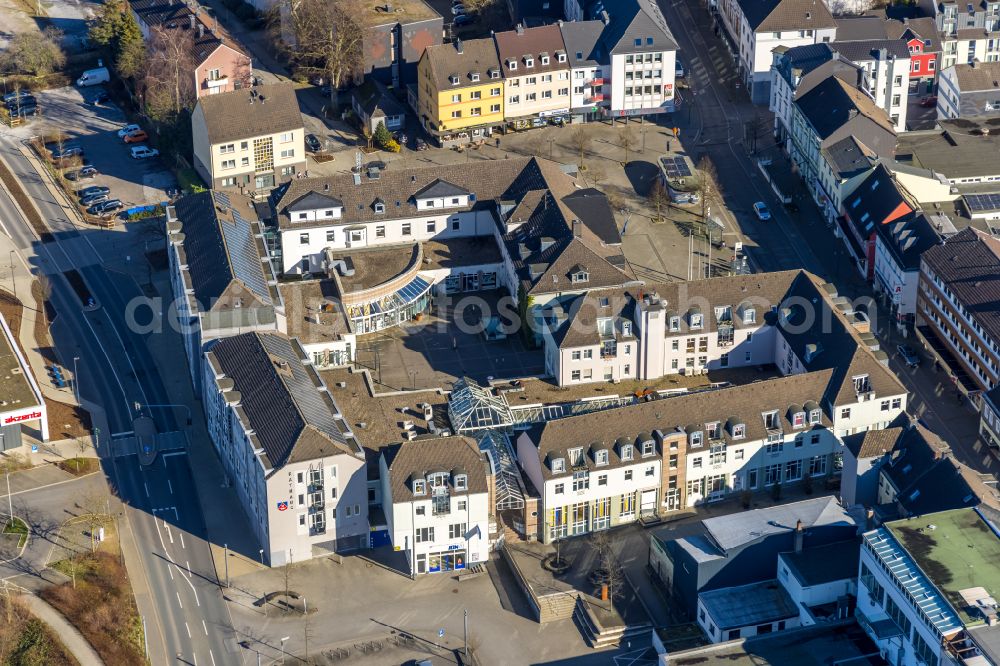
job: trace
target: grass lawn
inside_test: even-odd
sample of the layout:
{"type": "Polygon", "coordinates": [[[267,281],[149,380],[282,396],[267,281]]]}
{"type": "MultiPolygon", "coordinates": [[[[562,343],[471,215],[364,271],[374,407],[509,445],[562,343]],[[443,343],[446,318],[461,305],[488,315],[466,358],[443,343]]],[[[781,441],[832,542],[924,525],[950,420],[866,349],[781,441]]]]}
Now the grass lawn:
{"type": "Polygon", "coordinates": [[[22,548],[27,539],[29,532],[28,527],[24,521],[15,517],[7,522],[2,533],[9,534],[15,534],[20,535],[18,542],[18,548],[22,548]]]}
{"type": "Polygon", "coordinates": [[[62,561],[55,563],[52,567],[72,576],[75,561],[75,586],[70,582],[43,590],[40,595],[56,608],[81,632],[107,664],[140,664],[145,662],[143,647],[142,628],[125,567],[116,555],[100,551],[82,555],[70,562],[62,561]]]}
{"type": "Polygon", "coordinates": [[[59,468],[75,476],[81,476],[96,471],[100,469],[100,465],[98,460],[94,458],[79,457],[75,457],[59,461],[56,464],[59,468]]]}
{"type": "Polygon", "coordinates": [[[50,627],[34,616],[23,602],[14,596],[9,599],[0,598],[0,657],[0,663],[7,665],[39,666],[53,664],[72,666],[78,666],[79,662],[73,657],[50,627]]]}

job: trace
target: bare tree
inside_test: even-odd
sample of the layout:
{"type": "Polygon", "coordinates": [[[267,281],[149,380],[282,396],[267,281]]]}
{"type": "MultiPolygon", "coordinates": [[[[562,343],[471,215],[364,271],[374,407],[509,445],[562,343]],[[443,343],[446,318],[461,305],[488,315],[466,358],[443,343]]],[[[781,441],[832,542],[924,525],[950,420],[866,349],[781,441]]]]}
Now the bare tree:
{"type": "Polygon", "coordinates": [[[700,179],[699,190],[702,206],[702,211],[701,215],[703,220],[707,226],[707,219],[709,203],[709,197],[713,196],[717,173],[713,163],[706,154],[699,161],[697,167],[700,179]]]}
{"type": "Polygon", "coordinates": [[[194,41],[192,31],[159,26],[152,29],[142,77],[142,89],[144,96],[145,110],[152,120],[158,121],[177,116],[181,111],[193,107],[196,97],[192,73],[196,65],[194,51],[194,41]]]}
{"type": "Polygon", "coordinates": [[[591,539],[591,545],[597,555],[603,581],[608,587],[608,595],[610,600],[622,596],[622,588],[625,581],[623,570],[614,551],[613,541],[608,531],[600,531],[592,534],[591,539]]]}
{"type": "Polygon", "coordinates": [[[647,197],[654,208],[656,212],[656,216],[655,221],[659,222],[663,221],[662,209],[670,204],[670,197],[665,186],[660,178],[656,178],[651,187],[647,197]]]}
{"type": "Polygon", "coordinates": [[[570,135],[570,141],[572,146],[578,151],[579,155],[580,166],[583,167],[584,163],[585,152],[589,147],[592,141],[592,138],[588,130],[581,126],[575,129],[570,135]]]}
{"type": "Polygon", "coordinates": [[[627,164],[629,160],[629,151],[636,146],[636,138],[632,129],[627,123],[625,126],[619,129],[619,138],[621,145],[625,151],[625,156],[624,163],[627,164]]]}
{"type": "Polygon", "coordinates": [[[287,9],[283,13],[295,43],[288,46],[288,54],[302,72],[322,76],[329,80],[331,106],[335,111],[338,105],[337,90],[347,79],[360,73],[363,68],[363,44],[364,30],[358,18],[364,10],[359,0],[287,0],[287,9]]]}
{"type": "Polygon", "coordinates": [[[96,552],[98,542],[96,538],[97,530],[110,522],[111,518],[108,509],[108,497],[104,494],[96,491],[92,491],[83,495],[76,504],[81,510],[80,518],[86,524],[90,534],[91,548],[92,552],[96,552]]]}

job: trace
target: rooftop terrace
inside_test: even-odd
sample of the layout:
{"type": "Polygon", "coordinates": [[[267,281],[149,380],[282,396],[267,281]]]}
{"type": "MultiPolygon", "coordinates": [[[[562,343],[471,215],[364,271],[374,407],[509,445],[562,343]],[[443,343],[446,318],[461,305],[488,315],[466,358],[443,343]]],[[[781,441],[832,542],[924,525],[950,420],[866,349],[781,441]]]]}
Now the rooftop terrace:
{"type": "Polygon", "coordinates": [[[360,4],[361,10],[358,17],[367,26],[371,27],[393,22],[407,23],[417,21],[430,19],[440,16],[435,10],[422,0],[363,0],[360,4]]]}
{"type": "Polygon", "coordinates": [[[1000,539],[987,522],[972,507],[933,514],[887,523],[886,527],[914,560],[933,585],[942,592],[967,626],[982,624],[984,619],[977,613],[970,613],[971,609],[962,598],[961,591],[979,587],[984,588],[993,599],[1000,597],[1000,539]]]}

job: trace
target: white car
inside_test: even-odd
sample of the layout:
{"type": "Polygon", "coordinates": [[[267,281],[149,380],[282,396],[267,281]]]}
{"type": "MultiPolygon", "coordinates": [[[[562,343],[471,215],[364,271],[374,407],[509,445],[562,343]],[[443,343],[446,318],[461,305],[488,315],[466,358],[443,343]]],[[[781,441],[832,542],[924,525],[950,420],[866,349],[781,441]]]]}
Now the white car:
{"type": "Polygon", "coordinates": [[[157,157],[159,153],[158,149],[150,148],[144,145],[140,145],[134,146],[130,149],[132,159],[143,159],[157,157]]]}
{"type": "Polygon", "coordinates": [[[764,202],[755,202],[753,206],[754,211],[759,220],[766,221],[771,219],[771,214],[767,206],[764,202]]]}
{"type": "Polygon", "coordinates": [[[119,138],[124,138],[128,134],[135,131],[141,130],[140,126],[136,124],[129,124],[118,130],[117,134],[119,138]]]}

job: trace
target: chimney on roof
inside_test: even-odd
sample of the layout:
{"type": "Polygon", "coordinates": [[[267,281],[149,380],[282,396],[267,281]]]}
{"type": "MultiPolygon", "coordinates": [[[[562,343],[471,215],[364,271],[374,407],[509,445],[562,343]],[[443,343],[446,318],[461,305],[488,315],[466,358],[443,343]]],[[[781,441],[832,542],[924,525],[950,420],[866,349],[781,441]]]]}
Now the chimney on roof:
{"type": "Polygon", "coordinates": [[[606,25],[608,25],[610,21],[610,18],[607,11],[606,10],[602,10],[600,14],[600,18],[602,22],[606,25]]]}
{"type": "Polygon", "coordinates": [[[519,36],[524,34],[524,25],[519,23],[516,27],[516,32],[519,36]]]}
{"type": "Polygon", "coordinates": [[[193,30],[195,29],[197,20],[196,15],[192,13],[189,17],[190,24],[190,28],[193,30]]]}
{"type": "Polygon", "coordinates": [[[200,39],[204,37],[204,24],[203,24],[199,22],[198,25],[198,38],[200,39]]]}
{"type": "Polygon", "coordinates": [[[579,238],[582,234],[582,224],[580,220],[574,219],[572,222],[572,232],[574,237],[579,238]]]}
{"type": "Polygon", "coordinates": [[[798,520],[796,524],[794,536],[794,552],[797,554],[802,552],[804,537],[804,528],[801,520],[798,520]]]}
{"type": "Polygon", "coordinates": [[[871,507],[867,507],[865,513],[865,531],[871,531],[874,527],[874,511],[871,507]]]}
{"type": "Polygon", "coordinates": [[[455,38],[454,43],[454,47],[458,54],[464,54],[464,47],[461,38],[455,38]]]}

